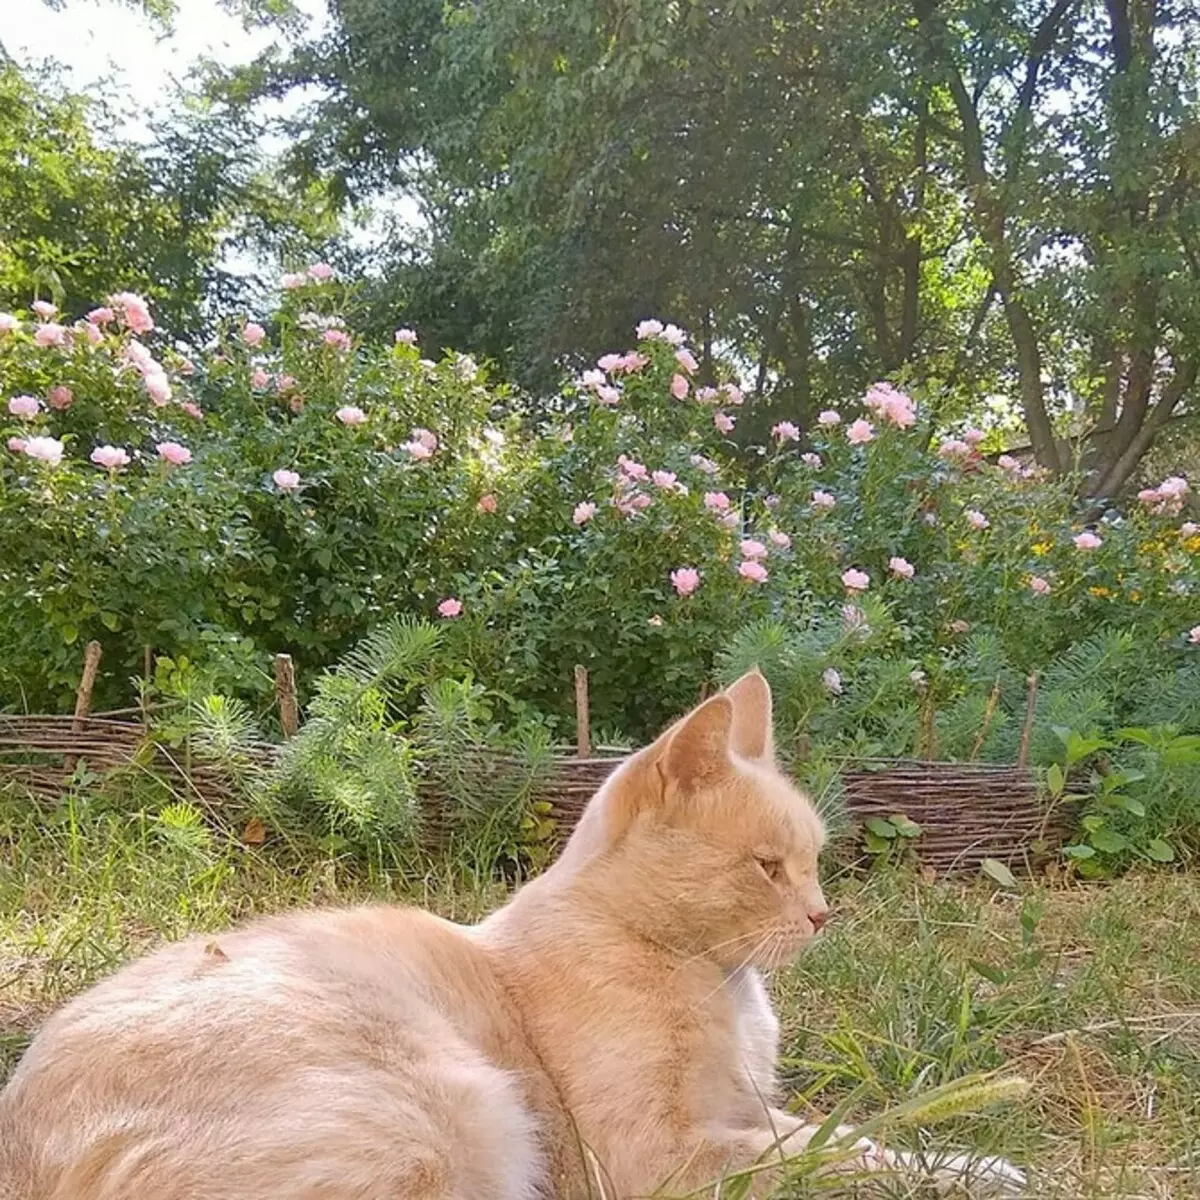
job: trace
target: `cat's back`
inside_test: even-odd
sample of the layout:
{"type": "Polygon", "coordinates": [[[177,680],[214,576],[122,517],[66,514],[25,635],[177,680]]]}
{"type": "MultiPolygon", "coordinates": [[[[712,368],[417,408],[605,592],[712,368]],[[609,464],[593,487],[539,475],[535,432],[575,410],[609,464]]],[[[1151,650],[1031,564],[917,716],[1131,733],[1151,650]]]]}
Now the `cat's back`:
{"type": "Polygon", "coordinates": [[[140,1194],[162,1197],[376,1195],[447,1196],[481,1194],[532,1197],[537,1168],[534,1123],[511,1077],[497,1062],[521,1059],[520,1032],[484,957],[466,931],[419,910],[378,907],[305,913],[267,919],[233,932],[191,938],[148,955],[78,998],[46,1022],[0,1098],[0,1198],[9,1179],[14,1197],[103,1197],[140,1194]],[[454,1145],[460,1125],[486,1116],[518,1150],[507,1184],[482,1162],[473,1176],[471,1154],[454,1145]]]}

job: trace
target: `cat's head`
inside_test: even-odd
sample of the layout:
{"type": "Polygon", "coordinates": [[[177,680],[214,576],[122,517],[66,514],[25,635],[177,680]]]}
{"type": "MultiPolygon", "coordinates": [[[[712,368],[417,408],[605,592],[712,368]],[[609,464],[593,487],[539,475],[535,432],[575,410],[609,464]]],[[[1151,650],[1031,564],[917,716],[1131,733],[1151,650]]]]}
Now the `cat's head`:
{"type": "Polygon", "coordinates": [[[592,887],[613,889],[606,902],[642,933],[683,953],[707,957],[726,968],[777,966],[791,959],[826,921],[829,912],[818,881],[818,857],[825,830],[807,798],[778,770],[774,759],[770,688],[761,674],[754,670],[703,703],[618,769],[590,807],[579,836],[592,841],[586,870],[592,887]]]}

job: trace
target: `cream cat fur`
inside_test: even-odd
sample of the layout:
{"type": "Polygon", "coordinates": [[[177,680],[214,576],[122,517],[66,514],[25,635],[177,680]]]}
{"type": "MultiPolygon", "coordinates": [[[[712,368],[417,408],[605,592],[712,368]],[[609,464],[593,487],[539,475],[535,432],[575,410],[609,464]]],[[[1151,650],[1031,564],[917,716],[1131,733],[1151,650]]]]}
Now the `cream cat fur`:
{"type": "MultiPolygon", "coordinates": [[[[7,1200],[549,1200],[679,1193],[803,1143],[812,1131],[775,1105],[776,1023],[756,969],[786,963],[828,916],[816,873],[823,831],[811,807],[773,767],[768,686],[755,672],[707,702],[620,768],[593,800],[558,863],[478,927],[462,928],[416,910],[383,908],[295,913],[213,938],[192,938],[135,962],[49,1019],[0,1098],[0,1196],[7,1200]]],[[[889,1156],[864,1146],[862,1162],[886,1167],[889,1156]]]]}

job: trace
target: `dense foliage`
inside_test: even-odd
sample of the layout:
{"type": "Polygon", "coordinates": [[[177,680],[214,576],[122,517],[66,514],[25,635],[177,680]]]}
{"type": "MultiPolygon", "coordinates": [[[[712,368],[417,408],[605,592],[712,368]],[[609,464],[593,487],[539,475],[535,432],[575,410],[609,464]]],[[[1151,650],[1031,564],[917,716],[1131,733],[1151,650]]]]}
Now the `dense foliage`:
{"type": "Polygon", "coordinates": [[[920,374],[934,404],[953,417],[993,393],[1021,415],[1040,463],[1062,472],[1085,460],[1081,484],[1094,495],[1115,496],[1158,433],[1195,404],[1200,183],[1196,170],[1200,14],[1194,4],[1148,0],[1010,0],[980,5],[957,0],[744,0],[728,4],[501,0],[483,6],[424,0],[336,0],[333,26],[288,58],[270,57],[230,84],[233,95],[276,94],[308,81],[328,89],[295,151],[296,164],[361,197],[399,186],[418,195],[431,222],[427,246],[401,241],[380,296],[404,295],[428,332],[463,349],[482,348],[525,382],[551,388],[562,356],[597,355],[647,312],[663,312],[701,332],[701,354],[733,346],[754,375],[754,405],[808,427],[830,397],[904,370],[920,374]]]}
{"type": "MultiPolygon", "coordinates": [[[[795,425],[780,421],[749,457],[733,444],[743,400],[738,384],[702,385],[683,331],[651,320],[546,406],[531,410],[466,357],[422,358],[415,331],[399,330],[390,348],[363,346],[347,323],[351,296],[324,263],[287,276],[277,311],[231,325],[212,352],[190,360],[168,346],[155,358],[153,317],[138,296],[124,292],[68,327],[51,310],[0,316],[7,449],[0,460],[0,686],[9,709],[69,705],[85,639],[106,647],[98,703],[130,702],[145,653],[202,663],[215,689],[253,703],[265,694],[270,652],[295,654],[318,719],[342,711],[342,685],[313,680],[372,628],[419,616],[441,627],[373,719],[386,743],[397,710],[410,731],[457,712],[481,744],[488,729],[569,733],[574,664],[590,669],[593,718],[600,738],[645,738],[717,680],[759,662],[776,683],[784,745],[817,771],[846,756],[913,754],[1012,761],[1031,671],[1042,674],[1032,761],[1079,769],[1120,742],[1161,764],[1185,753],[1171,737],[1200,729],[1200,629],[1195,629],[1200,527],[1183,520],[1191,489],[1177,476],[1143,492],[1127,512],[1080,509],[1070,482],[987,450],[986,434],[969,426],[931,448],[924,407],[888,384],[874,384],[855,409],[822,411],[806,449],[795,425]]],[[[1154,804],[1191,803],[1186,773],[1160,788],[1161,770],[1143,765],[1111,795],[1133,798],[1126,824],[1154,804]]],[[[309,742],[339,795],[376,760],[349,756],[337,721],[324,741],[309,742]]]]}

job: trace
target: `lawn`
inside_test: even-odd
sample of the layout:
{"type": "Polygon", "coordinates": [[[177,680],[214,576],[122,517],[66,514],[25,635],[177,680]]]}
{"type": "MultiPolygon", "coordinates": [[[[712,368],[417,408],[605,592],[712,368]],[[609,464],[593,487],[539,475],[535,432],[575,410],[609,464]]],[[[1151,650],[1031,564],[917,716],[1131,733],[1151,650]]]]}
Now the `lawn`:
{"type": "MultiPolygon", "coordinates": [[[[795,1106],[821,1116],[850,1096],[849,1116],[858,1120],[964,1074],[1001,1068],[1031,1081],[1029,1098],[979,1115],[953,1117],[920,1136],[930,1148],[972,1145],[1030,1166],[1032,1198],[1182,1198],[1200,1196],[1200,890],[1194,876],[1168,873],[1129,878],[1104,887],[1022,882],[1018,893],[999,892],[983,881],[933,880],[911,870],[883,870],[829,881],[836,919],[808,955],[773,981],[784,1025],[783,1074],[795,1106]]],[[[434,871],[420,886],[286,853],[227,848],[200,825],[92,813],[77,798],[36,824],[23,802],[0,808],[0,1078],[6,1076],[43,1014],[128,958],[159,942],[285,907],[378,899],[419,902],[463,921],[502,899],[502,887],[434,871]]],[[[873,1186],[871,1196],[910,1194],[873,1186]]]]}

